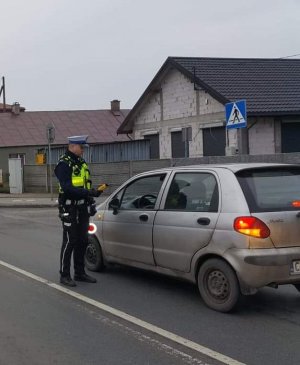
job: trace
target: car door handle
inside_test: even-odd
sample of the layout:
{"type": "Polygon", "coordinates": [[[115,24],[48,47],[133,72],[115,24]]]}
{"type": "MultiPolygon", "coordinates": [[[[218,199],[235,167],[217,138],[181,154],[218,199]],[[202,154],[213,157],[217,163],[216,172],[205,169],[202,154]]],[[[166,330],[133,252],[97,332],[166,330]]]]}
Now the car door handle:
{"type": "Polygon", "coordinates": [[[149,216],[146,214],[141,214],[139,217],[140,220],[143,221],[148,221],[149,216]]]}
{"type": "Polygon", "coordinates": [[[210,223],[210,219],[206,217],[202,217],[197,219],[197,223],[201,225],[209,225],[210,223]]]}

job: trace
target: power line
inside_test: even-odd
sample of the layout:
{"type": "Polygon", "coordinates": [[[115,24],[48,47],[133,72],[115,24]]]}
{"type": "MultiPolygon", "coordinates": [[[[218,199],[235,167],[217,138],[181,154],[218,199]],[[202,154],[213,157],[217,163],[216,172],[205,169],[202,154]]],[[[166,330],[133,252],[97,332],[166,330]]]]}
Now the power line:
{"type": "Polygon", "coordinates": [[[289,58],[293,57],[300,56],[300,52],[299,54],[290,55],[288,56],[280,57],[280,59],[289,58]]]}

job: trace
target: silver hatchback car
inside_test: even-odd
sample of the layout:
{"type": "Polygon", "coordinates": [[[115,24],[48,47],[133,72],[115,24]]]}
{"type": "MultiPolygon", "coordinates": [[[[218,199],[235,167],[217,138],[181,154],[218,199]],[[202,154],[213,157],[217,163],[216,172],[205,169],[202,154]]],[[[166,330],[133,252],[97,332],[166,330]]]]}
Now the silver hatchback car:
{"type": "Polygon", "coordinates": [[[98,207],[98,211],[89,227],[89,242],[85,258],[88,270],[102,270],[106,263],[117,263],[136,267],[182,278],[197,283],[201,296],[206,305],[218,311],[227,312],[234,308],[241,294],[247,295],[256,293],[257,289],[266,286],[277,287],[282,284],[293,284],[300,292],[300,165],[251,163],[247,164],[204,165],[198,166],[174,167],[151,171],[134,176],[120,187],[98,207]]]}

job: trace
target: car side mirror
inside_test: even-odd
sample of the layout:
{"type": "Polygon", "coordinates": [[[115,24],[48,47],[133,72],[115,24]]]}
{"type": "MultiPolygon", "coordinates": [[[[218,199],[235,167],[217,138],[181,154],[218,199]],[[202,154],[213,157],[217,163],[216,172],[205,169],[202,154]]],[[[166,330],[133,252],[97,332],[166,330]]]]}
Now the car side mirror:
{"type": "Polygon", "coordinates": [[[109,203],[109,208],[113,209],[113,214],[115,215],[117,214],[120,207],[120,202],[118,198],[113,198],[109,203]]]}

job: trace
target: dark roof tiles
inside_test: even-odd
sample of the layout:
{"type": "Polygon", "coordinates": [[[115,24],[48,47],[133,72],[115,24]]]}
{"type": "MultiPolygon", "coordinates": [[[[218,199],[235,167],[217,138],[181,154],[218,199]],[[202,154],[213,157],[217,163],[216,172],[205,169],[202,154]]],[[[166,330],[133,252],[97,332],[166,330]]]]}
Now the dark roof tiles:
{"type": "Polygon", "coordinates": [[[205,90],[217,100],[223,104],[230,102],[241,100],[246,100],[247,106],[247,115],[259,116],[268,115],[272,116],[300,114],[300,59],[284,59],[230,58],[174,57],[169,57],[158,72],[118,129],[118,133],[130,133],[133,128],[135,117],[153,90],[159,89],[166,72],[171,68],[175,68],[181,72],[193,82],[195,82],[196,87],[205,90]]]}
{"type": "Polygon", "coordinates": [[[247,102],[247,112],[258,115],[266,112],[283,113],[300,112],[300,59],[249,59],[217,58],[199,58],[169,57],[170,62],[182,69],[191,77],[195,74],[196,78],[196,82],[200,87],[203,82],[223,97],[225,101],[235,101],[244,98],[247,102]]]}

